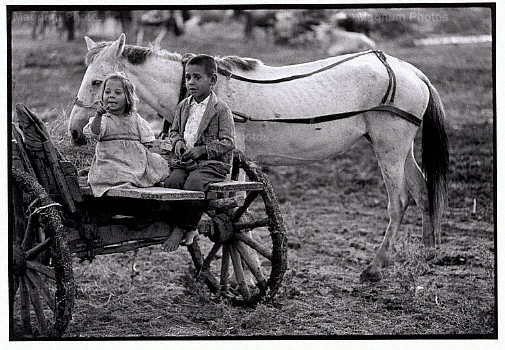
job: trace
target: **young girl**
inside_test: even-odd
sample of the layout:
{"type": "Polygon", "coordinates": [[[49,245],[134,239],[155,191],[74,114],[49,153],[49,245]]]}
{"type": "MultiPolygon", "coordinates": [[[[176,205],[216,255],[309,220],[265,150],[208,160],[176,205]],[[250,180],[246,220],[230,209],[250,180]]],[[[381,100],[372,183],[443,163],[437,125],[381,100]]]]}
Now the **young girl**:
{"type": "Polygon", "coordinates": [[[104,82],[101,102],[97,109],[96,116],[92,117],[82,131],[86,136],[98,140],[94,156],[88,176],[88,181],[92,189],[94,196],[100,197],[108,190],[114,187],[131,185],[139,187],[150,187],[166,178],[170,172],[167,162],[158,154],[149,152],[145,144],[154,141],[155,135],[147,122],[136,113],[134,86],[128,78],[119,74],[115,74],[108,77],[104,82]]]}

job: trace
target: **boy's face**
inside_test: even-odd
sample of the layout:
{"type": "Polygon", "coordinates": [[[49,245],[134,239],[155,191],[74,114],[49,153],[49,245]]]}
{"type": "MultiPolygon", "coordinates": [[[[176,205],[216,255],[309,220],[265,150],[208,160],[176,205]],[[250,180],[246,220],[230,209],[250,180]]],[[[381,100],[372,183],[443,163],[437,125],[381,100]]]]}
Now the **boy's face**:
{"type": "Polygon", "coordinates": [[[210,93],[217,80],[216,75],[208,76],[203,65],[195,65],[191,64],[186,66],[185,78],[186,86],[189,92],[197,102],[203,101],[210,93]]]}

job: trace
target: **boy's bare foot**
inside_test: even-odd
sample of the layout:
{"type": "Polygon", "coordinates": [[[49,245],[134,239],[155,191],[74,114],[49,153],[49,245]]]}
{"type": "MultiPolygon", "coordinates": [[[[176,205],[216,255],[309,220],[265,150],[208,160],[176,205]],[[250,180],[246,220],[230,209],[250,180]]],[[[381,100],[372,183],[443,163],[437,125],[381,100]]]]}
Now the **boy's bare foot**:
{"type": "Polygon", "coordinates": [[[177,250],[179,246],[181,239],[183,236],[185,232],[184,230],[178,227],[175,227],[171,234],[167,239],[162,245],[161,249],[167,252],[171,252],[177,250]]]}
{"type": "Polygon", "coordinates": [[[180,245],[188,246],[192,244],[193,244],[194,238],[198,235],[198,231],[196,230],[190,230],[185,233],[181,241],[180,240],[180,245]]]}

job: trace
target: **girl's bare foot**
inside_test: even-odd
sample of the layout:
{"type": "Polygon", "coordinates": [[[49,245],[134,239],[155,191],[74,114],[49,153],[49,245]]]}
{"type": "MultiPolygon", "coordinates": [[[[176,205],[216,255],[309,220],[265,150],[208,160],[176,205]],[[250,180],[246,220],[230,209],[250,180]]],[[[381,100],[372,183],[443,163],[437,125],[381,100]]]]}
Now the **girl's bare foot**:
{"type": "Polygon", "coordinates": [[[171,234],[167,239],[162,245],[161,249],[167,252],[171,252],[177,250],[179,246],[181,239],[183,236],[185,232],[184,230],[178,227],[175,227],[171,234]]]}
{"type": "Polygon", "coordinates": [[[198,231],[196,230],[190,230],[185,233],[181,241],[180,240],[180,245],[188,246],[192,244],[193,244],[194,238],[198,235],[198,231]]]}

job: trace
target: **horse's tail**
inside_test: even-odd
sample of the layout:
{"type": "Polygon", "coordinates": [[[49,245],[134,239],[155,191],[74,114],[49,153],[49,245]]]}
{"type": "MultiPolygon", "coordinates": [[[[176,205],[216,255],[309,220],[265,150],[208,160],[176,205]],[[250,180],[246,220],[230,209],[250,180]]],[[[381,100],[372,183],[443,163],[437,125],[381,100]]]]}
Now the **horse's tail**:
{"type": "Polygon", "coordinates": [[[419,72],[418,76],[428,86],[430,95],[428,104],[423,117],[422,142],[422,169],[426,178],[428,194],[429,210],[430,217],[432,217],[435,230],[435,236],[440,244],[440,225],[442,213],[446,205],[448,169],[449,163],[449,149],[448,140],[444,125],[445,113],[441,99],[437,91],[425,75],[419,72]]]}

